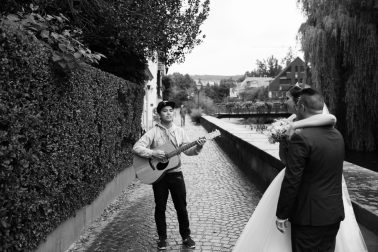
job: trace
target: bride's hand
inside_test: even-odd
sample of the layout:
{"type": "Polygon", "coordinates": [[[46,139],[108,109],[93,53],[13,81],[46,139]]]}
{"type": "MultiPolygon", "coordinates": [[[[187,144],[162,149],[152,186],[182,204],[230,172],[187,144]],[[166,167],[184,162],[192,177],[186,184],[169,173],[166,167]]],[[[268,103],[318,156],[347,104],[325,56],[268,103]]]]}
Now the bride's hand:
{"type": "Polygon", "coordinates": [[[288,140],[290,140],[292,136],[295,132],[296,129],[294,125],[294,122],[293,122],[291,123],[290,123],[288,128],[285,133],[285,136],[286,134],[288,140]]]}
{"type": "Polygon", "coordinates": [[[294,114],[291,115],[291,116],[286,119],[292,122],[296,119],[297,116],[294,114]]]}

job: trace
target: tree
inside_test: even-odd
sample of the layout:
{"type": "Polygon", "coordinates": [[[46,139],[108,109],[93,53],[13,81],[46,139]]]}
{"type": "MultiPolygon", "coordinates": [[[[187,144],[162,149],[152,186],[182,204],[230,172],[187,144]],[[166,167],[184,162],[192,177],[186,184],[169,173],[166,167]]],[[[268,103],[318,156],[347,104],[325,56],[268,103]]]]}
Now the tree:
{"type": "MultiPolygon", "coordinates": [[[[163,80],[163,86],[169,82],[170,83],[169,94],[170,92],[169,98],[175,102],[176,106],[180,106],[182,103],[186,101],[194,94],[196,87],[195,81],[187,74],[184,75],[179,73],[174,73],[172,74],[164,77],[163,80]]],[[[163,96],[164,98],[164,93],[163,96]]]]}
{"type": "Polygon", "coordinates": [[[211,87],[209,83],[204,87],[203,86],[203,91],[205,95],[206,96],[212,99],[213,100],[215,99],[216,95],[215,91],[212,85],[211,87]]]}
{"type": "Polygon", "coordinates": [[[25,8],[30,4],[39,5],[39,11],[43,14],[57,14],[61,13],[70,18],[73,26],[83,29],[82,39],[90,49],[104,54],[107,58],[99,63],[100,68],[116,75],[142,84],[145,79],[146,58],[156,59],[155,53],[158,52],[159,60],[169,65],[175,62],[181,62],[185,60],[185,55],[201,42],[204,37],[200,27],[209,14],[209,0],[190,0],[186,1],[180,0],[159,0],[153,1],[145,0],[40,0],[6,0],[0,7],[0,13],[6,13],[20,11],[23,7],[25,8]]]}
{"type": "Polygon", "coordinates": [[[179,73],[173,73],[170,77],[177,88],[185,90],[189,90],[195,88],[196,86],[196,84],[194,80],[187,74],[184,75],[179,73]]]}
{"type": "Polygon", "coordinates": [[[235,86],[235,81],[231,78],[227,79],[221,79],[219,85],[216,85],[212,86],[213,92],[213,97],[209,97],[213,99],[215,103],[219,103],[225,100],[230,94],[230,88],[236,87],[235,86]]]}
{"type": "Polygon", "coordinates": [[[268,99],[268,87],[261,87],[257,88],[252,88],[248,89],[241,93],[240,92],[240,97],[241,97],[243,101],[252,101],[254,102],[259,101],[263,101],[268,99]]]}
{"type": "Polygon", "coordinates": [[[360,151],[372,151],[377,149],[378,143],[378,54],[378,37],[377,33],[378,15],[373,1],[349,1],[345,0],[337,1],[328,0],[320,1],[300,0],[301,6],[307,18],[306,22],[300,27],[300,38],[304,52],[305,59],[311,66],[313,85],[322,91],[331,112],[335,113],[338,119],[337,127],[343,134],[347,148],[360,151]]]}
{"type": "Polygon", "coordinates": [[[295,58],[291,47],[290,46],[286,55],[281,61],[281,65],[283,65],[285,67],[289,65],[295,58]]]}
{"type": "Polygon", "coordinates": [[[265,76],[270,77],[274,77],[278,75],[281,71],[282,70],[282,66],[278,63],[278,59],[276,58],[273,55],[262,61],[258,60],[256,62],[257,67],[256,72],[258,75],[259,76],[263,77],[265,76]]]}

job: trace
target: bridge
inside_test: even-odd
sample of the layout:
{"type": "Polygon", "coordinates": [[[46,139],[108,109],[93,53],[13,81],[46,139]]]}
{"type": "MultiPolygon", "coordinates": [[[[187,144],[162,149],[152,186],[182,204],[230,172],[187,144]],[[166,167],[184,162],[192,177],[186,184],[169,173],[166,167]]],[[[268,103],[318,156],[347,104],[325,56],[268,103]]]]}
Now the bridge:
{"type": "Polygon", "coordinates": [[[249,113],[216,113],[215,116],[216,117],[220,119],[221,118],[279,118],[288,117],[292,114],[291,113],[285,112],[273,112],[267,113],[269,112],[263,113],[256,113],[253,112],[249,113]]]}

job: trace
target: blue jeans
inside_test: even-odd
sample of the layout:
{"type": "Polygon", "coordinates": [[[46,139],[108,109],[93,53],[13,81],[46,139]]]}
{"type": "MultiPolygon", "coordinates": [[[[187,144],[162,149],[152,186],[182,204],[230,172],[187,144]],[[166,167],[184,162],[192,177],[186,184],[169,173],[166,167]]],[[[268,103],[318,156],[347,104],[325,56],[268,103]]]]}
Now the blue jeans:
{"type": "Polygon", "coordinates": [[[166,173],[162,179],[157,182],[153,184],[153,189],[155,201],[155,220],[159,239],[167,239],[166,220],[165,212],[166,210],[167,201],[170,191],[173,202],[175,208],[177,213],[179,225],[179,230],[180,234],[183,239],[190,235],[188,213],[186,208],[187,204],[186,199],[186,189],[184,179],[182,172],[175,172],[171,173],[166,173]]]}

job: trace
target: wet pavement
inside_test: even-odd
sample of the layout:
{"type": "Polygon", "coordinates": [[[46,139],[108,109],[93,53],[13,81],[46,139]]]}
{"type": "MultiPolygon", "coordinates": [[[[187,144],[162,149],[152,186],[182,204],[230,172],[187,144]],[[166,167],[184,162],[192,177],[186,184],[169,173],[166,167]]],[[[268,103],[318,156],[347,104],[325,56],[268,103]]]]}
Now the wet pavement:
{"type": "MultiPolygon", "coordinates": [[[[196,249],[187,249],[182,245],[175,209],[169,197],[166,214],[168,230],[168,251],[231,251],[244,227],[261,197],[261,193],[257,188],[227,156],[214,141],[208,141],[199,156],[190,156],[182,155],[182,164],[187,190],[188,209],[192,236],[196,243],[196,249]]],[[[88,251],[157,251],[157,235],[153,216],[154,212],[154,203],[152,187],[136,181],[125,190],[83,234],[79,240],[71,246],[67,252],[88,251]]],[[[369,205],[374,212],[377,205],[367,204],[371,197],[377,199],[375,173],[365,173],[361,174],[361,170],[351,164],[347,169],[346,179],[352,198],[362,204],[369,205]],[[370,194],[358,194],[360,187],[367,189],[375,188],[370,194]],[[365,183],[370,180],[372,184],[365,183]]],[[[278,150],[274,145],[268,144],[261,134],[251,135],[251,131],[243,126],[237,127],[225,124],[224,127],[228,127],[247,140],[261,142],[268,153],[278,157],[278,150]]],[[[201,126],[193,125],[187,117],[185,129],[192,140],[207,134],[206,130],[201,126]]],[[[369,247],[369,252],[378,251],[377,236],[361,226],[361,230],[369,247]]],[[[178,126],[179,116],[175,122],[178,126]]]]}
{"type": "MultiPolygon", "coordinates": [[[[377,216],[378,216],[378,172],[373,171],[359,166],[349,162],[344,161],[344,175],[348,188],[351,199],[362,207],[368,210],[377,216]]],[[[222,128],[226,129],[233,134],[253,145],[254,145],[268,153],[275,158],[279,159],[278,143],[272,144],[268,143],[267,136],[266,136],[255,130],[251,130],[249,126],[243,125],[239,125],[212,117],[206,117],[206,119],[222,128]]]]}
{"type": "MultiPolygon", "coordinates": [[[[187,191],[188,210],[192,237],[196,243],[196,249],[185,249],[182,245],[175,209],[169,197],[166,216],[168,229],[168,251],[231,251],[244,227],[261,197],[261,193],[232,162],[214,141],[208,141],[199,156],[190,156],[182,155],[182,165],[187,191]]],[[[152,187],[136,181],[114,202],[110,205],[101,218],[94,222],[81,237],[68,251],[156,251],[157,235],[153,216],[154,212],[154,203],[152,187]]],[[[201,126],[192,125],[187,118],[186,132],[193,140],[206,134],[206,130],[201,126]]]]}
{"type": "MultiPolygon", "coordinates": [[[[378,172],[373,171],[348,162],[344,161],[344,175],[350,196],[351,200],[361,208],[366,210],[370,213],[368,217],[364,212],[365,218],[370,218],[370,216],[374,218],[374,220],[366,219],[364,221],[368,221],[370,225],[375,225],[378,215],[378,172]]],[[[214,117],[205,116],[207,120],[249,143],[268,153],[275,158],[279,159],[278,143],[274,144],[269,144],[266,136],[255,130],[251,130],[249,126],[232,123],[227,120],[220,120],[214,117]]],[[[360,228],[368,248],[369,252],[378,252],[378,235],[360,224],[360,228]]],[[[373,227],[377,230],[377,226],[373,227]]]]}

